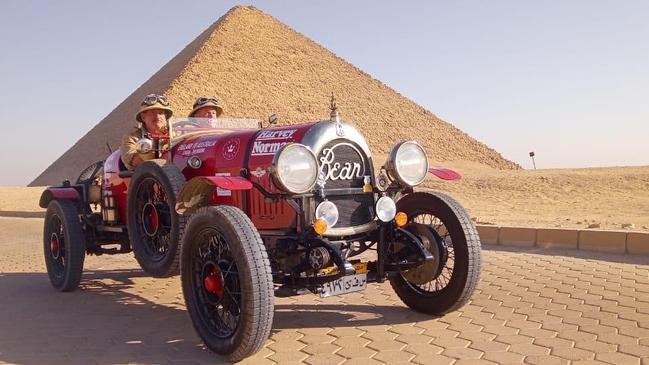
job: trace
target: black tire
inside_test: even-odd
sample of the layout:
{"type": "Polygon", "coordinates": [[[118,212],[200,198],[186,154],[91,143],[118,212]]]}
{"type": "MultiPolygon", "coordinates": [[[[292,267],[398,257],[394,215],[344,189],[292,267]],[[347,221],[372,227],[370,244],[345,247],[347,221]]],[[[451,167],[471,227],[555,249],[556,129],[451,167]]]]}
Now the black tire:
{"type": "Polygon", "coordinates": [[[78,211],[73,201],[67,200],[52,200],[48,205],[44,222],[44,255],[48,276],[53,287],[60,292],[74,291],[78,286],[82,275],[86,247],[86,240],[79,221],[78,211]]]}
{"type": "Polygon", "coordinates": [[[146,161],[137,167],[129,185],[128,200],[128,231],[130,243],[136,259],[143,270],[153,277],[163,278],[178,275],[180,263],[180,246],[186,218],[175,211],[176,197],[186,180],[178,168],[164,160],[157,159],[146,161]]]}
{"type": "Polygon", "coordinates": [[[190,217],[183,240],[181,274],[182,288],[186,306],[196,331],[207,347],[215,353],[228,356],[231,361],[238,361],[260,350],[271,333],[274,311],[274,295],[271,269],[267,253],[259,234],[251,221],[240,209],[230,206],[211,206],[200,208],[190,217]],[[208,277],[217,278],[220,284],[210,286],[208,277]]]}
{"type": "Polygon", "coordinates": [[[418,224],[424,224],[436,231],[435,236],[442,238],[448,247],[448,253],[440,273],[432,280],[424,284],[419,285],[411,282],[400,273],[391,278],[390,282],[396,293],[405,304],[417,311],[430,314],[441,315],[459,309],[469,300],[479,282],[481,261],[481,243],[475,226],[464,209],[456,200],[442,193],[422,192],[417,192],[405,196],[397,202],[397,210],[407,213],[409,220],[409,225],[418,224]]]}

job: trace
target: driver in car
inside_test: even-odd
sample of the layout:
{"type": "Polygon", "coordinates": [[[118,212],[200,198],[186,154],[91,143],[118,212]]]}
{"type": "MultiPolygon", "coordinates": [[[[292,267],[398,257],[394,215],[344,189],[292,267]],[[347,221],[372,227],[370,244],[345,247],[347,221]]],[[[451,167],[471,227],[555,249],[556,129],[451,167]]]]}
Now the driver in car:
{"type": "MultiPolygon", "coordinates": [[[[155,94],[149,94],[144,98],[136,115],[137,125],[135,129],[130,133],[124,136],[120,148],[122,161],[129,170],[133,170],[143,162],[152,159],[156,156],[154,151],[142,154],[137,152],[137,141],[143,138],[147,137],[151,138],[151,134],[159,134],[166,133],[168,126],[168,120],[173,114],[170,104],[164,96],[155,94]]],[[[163,144],[162,148],[168,147],[163,144]]]]}
{"type": "MultiPolygon", "coordinates": [[[[220,102],[217,98],[213,97],[202,96],[197,98],[195,102],[192,107],[192,111],[188,115],[189,118],[209,118],[211,121],[219,117],[223,114],[224,109],[220,102]]],[[[215,127],[215,125],[210,125],[211,127],[215,127]]]]}

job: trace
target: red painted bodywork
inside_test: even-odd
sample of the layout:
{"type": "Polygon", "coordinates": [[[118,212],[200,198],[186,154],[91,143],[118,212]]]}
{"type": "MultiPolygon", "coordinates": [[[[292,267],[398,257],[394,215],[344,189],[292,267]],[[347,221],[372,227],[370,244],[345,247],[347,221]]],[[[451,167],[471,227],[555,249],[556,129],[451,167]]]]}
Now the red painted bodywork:
{"type": "Polygon", "coordinates": [[[430,173],[436,176],[441,179],[446,180],[459,180],[463,177],[457,172],[446,168],[434,168],[432,167],[428,169],[429,173],[430,173]]]}
{"type": "Polygon", "coordinates": [[[207,180],[214,185],[222,189],[231,190],[250,190],[253,186],[251,182],[242,177],[215,176],[203,177],[207,180]]]}
{"type": "MultiPolygon", "coordinates": [[[[283,229],[296,226],[296,212],[285,201],[275,202],[267,202],[263,194],[251,183],[257,183],[270,193],[281,193],[271,181],[270,169],[275,152],[281,145],[292,142],[300,142],[306,132],[316,123],[309,123],[300,125],[261,129],[223,130],[214,131],[210,134],[190,136],[175,143],[171,150],[172,162],[181,170],[187,181],[197,177],[208,177],[210,182],[217,186],[210,200],[212,204],[224,204],[237,206],[247,213],[258,229],[283,229]],[[201,158],[202,164],[198,170],[188,166],[187,161],[192,155],[201,158]],[[247,170],[249,182],[233,178],[240,177],[247,170]],[[248,199],[244,199],[244,194],[249,194],[248,199]]],[[[118,173],[126,169],[120,161],[120,154],[117,150],[106,160],[104,168],[104,195],[114,195],[119,209],[120,221],[126,225],[128,184],[131,178],[119,178],[118,173]]],[[[167,151],[162,157],[169,158],[167,151]]]]}
{"type": "MultiPolygon", "coordinates": [[[[250,181],[260,185],[270,193],[281,193],[271,182],[270,171],[274,153],[269,151],[264,154],[255,153],[255,146],[259,147],[265,144],[275,143],[277,147],[284,143],[300,142],[306,132],[314,123],[295,126],[279,127],[260,130],[238,130],[187,138],[173,147],[173,163],[182,169],[184,175],[188,180],[197,176],[241,176],[244,167],[248,172],[250,181]],[[204,162],[198,170],[187,166],[187,160],[192,156],[198,156],[204,162]]],[[[264,197],[257,188],[252,188],[246,205],[241,191],[225,191],[221,189],[215,190],[211,203],[235,205],[245,211],[258,229],[277,229],[295,226],[296,212],[284,201],[270,203],[265,201],[264,197]]]]}
{"type": "Polygon", "coordinates": [[[48,205],[51,200],[64,199],[80,199],[79,193],[76,189],[69,187],[70,188],[60,187],[50,187],[45,190],[42,194],[39,202],[39,206],[46,209],[48,205]]]}

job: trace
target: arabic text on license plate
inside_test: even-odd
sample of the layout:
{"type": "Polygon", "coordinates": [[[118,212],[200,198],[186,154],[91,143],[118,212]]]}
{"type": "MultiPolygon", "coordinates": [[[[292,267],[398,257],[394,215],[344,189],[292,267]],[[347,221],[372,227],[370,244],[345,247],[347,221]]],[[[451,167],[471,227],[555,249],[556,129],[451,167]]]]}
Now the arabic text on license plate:
{"type": "Polygon", "coordinates": [[[338,295],[353,292],[365,290],[367,286],[367,274],[365,273],[360,274],[345,276],[333,281],[325,283],[323,286],[322,292],[320,294],[321,298],[338,295]]]}

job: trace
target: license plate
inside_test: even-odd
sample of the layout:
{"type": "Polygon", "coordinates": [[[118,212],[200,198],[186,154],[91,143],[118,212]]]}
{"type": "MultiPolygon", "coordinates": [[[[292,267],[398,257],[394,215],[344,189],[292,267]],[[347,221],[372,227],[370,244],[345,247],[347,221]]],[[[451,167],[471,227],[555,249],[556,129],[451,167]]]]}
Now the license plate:
{"type": "Polygon", "coordinates": [[[365,290],[367,286],[367,273],[362,273],[360,274],[345,276],[333,281],[325,283],[320,294],[321,298],[332,296],[344,294],[359,291],[365,290]]]}

